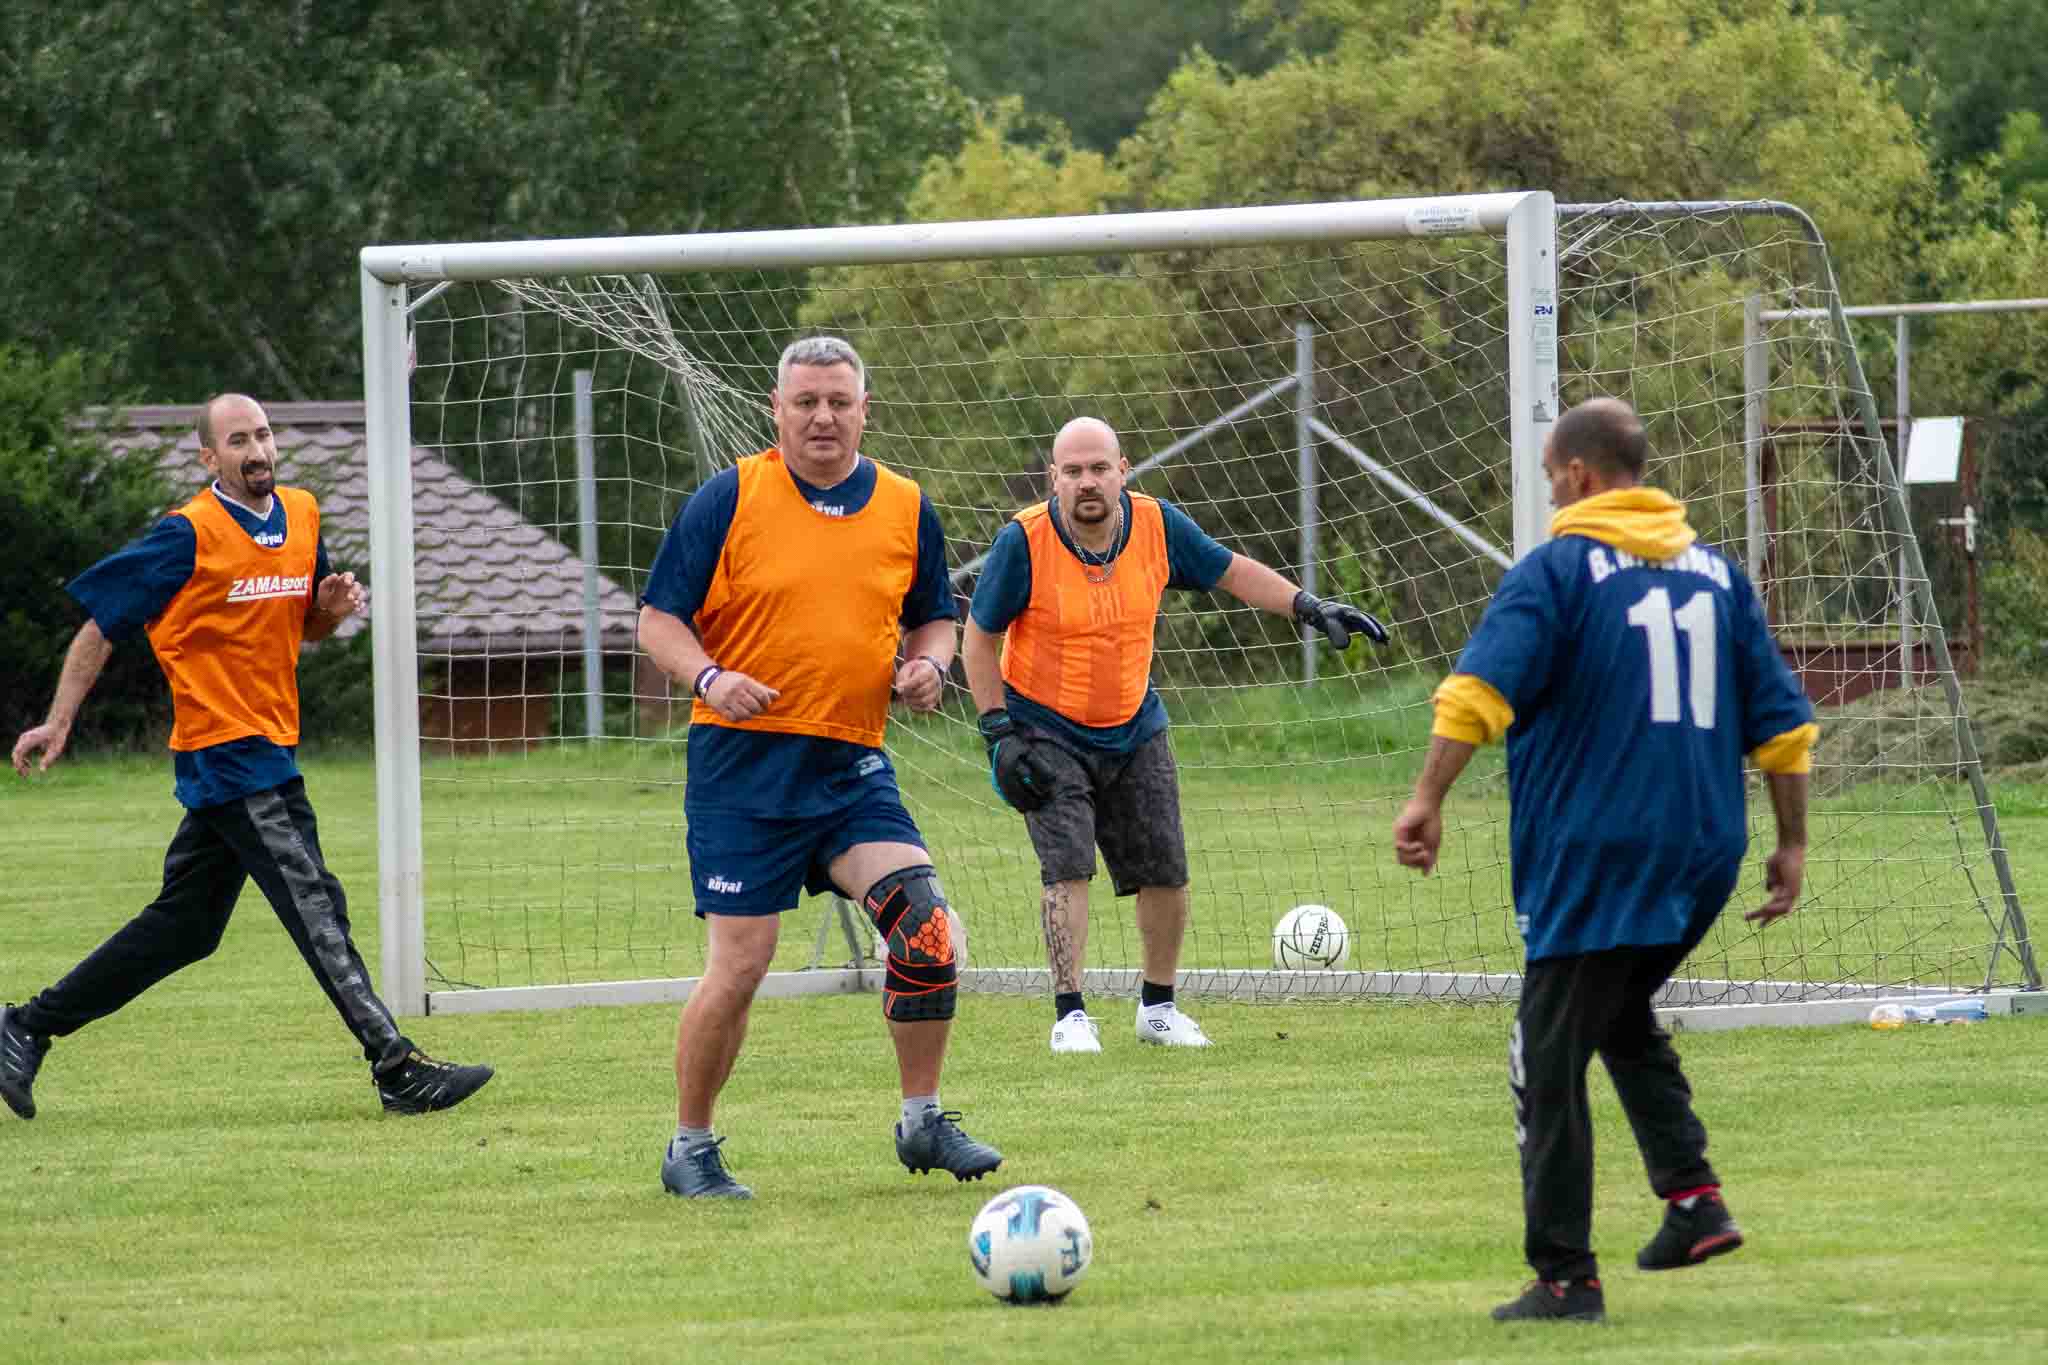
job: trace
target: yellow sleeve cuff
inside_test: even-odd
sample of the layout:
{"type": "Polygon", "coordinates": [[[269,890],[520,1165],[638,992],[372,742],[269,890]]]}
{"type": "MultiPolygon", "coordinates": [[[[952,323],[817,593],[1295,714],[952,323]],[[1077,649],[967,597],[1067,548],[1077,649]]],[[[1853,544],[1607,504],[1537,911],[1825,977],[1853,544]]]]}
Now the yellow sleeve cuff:
{"type": "Polygon", "coordinates": [[[1809,722],[1768,741],[1752,751],[1751,757],[1757,767],[1768,773],[1783,775],[1809,774],[1811,767],[1811,749],[1818,736],[1818,726],[1809,722]]]}
{"type": "Polygon", "coordinates": [[[1486,744],[1499,737],[1514,721],[1513,709],[1495,688],[1477,676],[1454,673],[1445,678],[1433,695],[1436,714],[1431,734],[1476,746],[1486,744]]]}

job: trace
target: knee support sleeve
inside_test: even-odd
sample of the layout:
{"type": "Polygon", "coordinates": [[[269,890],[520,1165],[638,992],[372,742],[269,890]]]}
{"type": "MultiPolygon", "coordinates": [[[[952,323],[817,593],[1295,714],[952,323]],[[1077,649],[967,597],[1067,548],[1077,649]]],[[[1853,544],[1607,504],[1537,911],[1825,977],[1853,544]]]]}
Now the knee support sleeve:
{"type": "Polygon", "coordinates": [[[908,1022],[951,1019],[955,1014],[958,970],[948,909],[932,866],[923,865],[895,871],[878,880],[864,895],[864,904],[885,943],[884,1013],[889,1019],[908,1022]]]}

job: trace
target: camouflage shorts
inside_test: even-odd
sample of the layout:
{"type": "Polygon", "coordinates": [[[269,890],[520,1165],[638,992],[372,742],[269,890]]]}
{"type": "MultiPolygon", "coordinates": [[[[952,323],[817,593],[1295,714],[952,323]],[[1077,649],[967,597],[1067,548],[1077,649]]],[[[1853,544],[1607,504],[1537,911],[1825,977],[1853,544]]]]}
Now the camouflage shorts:
{"type": "Polygon", "coordinates": [[[1024,816],[1045,885],[1094,877],[1098,844],[1116,896],[1130,896],[1143,887],[1182,887],[1189,881],[1176,768],[1167,733],[1163,731],[1129,753],[1071,749],[1040,736],[1039,752],[1054,770],[1053,793],[1046,805],[1024,816]]]}

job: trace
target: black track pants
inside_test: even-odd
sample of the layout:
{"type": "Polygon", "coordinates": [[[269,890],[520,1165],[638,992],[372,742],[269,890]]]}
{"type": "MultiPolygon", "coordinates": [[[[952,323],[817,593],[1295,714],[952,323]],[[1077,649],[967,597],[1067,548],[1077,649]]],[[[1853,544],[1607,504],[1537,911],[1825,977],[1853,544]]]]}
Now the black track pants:
{"type": "Polygon", "coordinates": [[[255,879],[317,980],[373,1064],[410,1048],[378,994],[351,939],[344,892],[322,859],[314,814],[299,777],[279,787],[186,814],[166,853],[160,895],[63,978],[33,999],[20,1011],[20,1025],[36,1033],[61,1037],[115,1012],[172,973],[211,954],[219,943],[246,878],[255,879]]]}
{"type": "Polygon", "coordinates": [[[1692,1109],[1692,1093],[1668,1034],[1657,1026],[1650,1002],[1691,948],[1690,943],[1646,948],[1627,947],[1527,964],[1510,1051],[1510,1079],[1515,1101],[1525,1214],[1525,1256],[1540,1278],[1563,1279],[1598,1274],[1591,1242],[1594,1149],[1586,1078],[1589,1061],[1597,1053],[1608,1070],[1642,1156],[1651,1187],[1658,1196],[1719,1182],[1706,1158],[1707,1133],[1692,1109]]]}

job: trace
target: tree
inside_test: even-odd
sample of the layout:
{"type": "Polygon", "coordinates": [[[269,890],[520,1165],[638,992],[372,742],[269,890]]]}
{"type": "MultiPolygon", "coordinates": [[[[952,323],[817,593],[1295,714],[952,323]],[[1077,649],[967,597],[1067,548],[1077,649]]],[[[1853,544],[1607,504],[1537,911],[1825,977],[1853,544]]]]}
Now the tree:
{"type": "MultiPolygon", "coordinates": [[[[109,393],[103,363],[73,352],[47,362],[18,347],[0,346],[0,540],[8,549],[0,559],[0,674],[11,681],[0,693],[0,734],[10,737],[43,721],[67,646],[86,616],[63,589],[68,579],[138,535],[166,507],[170,494],[153,461],[116,452],[80,416],[109,393]]],[[[131,741],[169,722],[169,698],[150,650],[131,646],[116,649],[74,731],[74,747],[110,740],[131,741]]]]}
{"type": "Polygon", "coordinates": [[[1235,70],[1255,73],[1271,63],[1260,24],[1240,18],[1240,0],[1181,0],[1166,6],[1154,0],[955,0],[943,10],[942,30],[955,78],[962,89],[986,109],[1008,95],[1018,97],[1026,110],[1059,119],[1080,147],[1108,153],[1143,119],[1147,103],[1189,51],[1199,47],[1235,70]]]}
{"type": "Polygon", "coordinates": [[[1946,0],[1938,5],[1919,0],[1827,0],[1824,7],[1846,18],[1852,36],[1874,52],[1881,73],[1894,79],[1903,107],[1924,123],[1942,160],[1955,168],[1975,162],[2000,149],[2009,116],[2022,110],[2048,116],[2048,72],[2039,55],[2048,48],[2048,7],[2009,0],[1946,0]]]}
{"type": "Polygon", "coordinates": [[[112,351],[111,379],[154,400],[189,401],[230,386],[278,399],[332,398],[357,392],[361,373],[355,253],[365,243],[783,226],[892,216],[925,157],[952,144],[960,101],[948,82],[928,0],[876,0],[853,7],[817,0],[510,0],[484,13],[456,0],[372,0],[352,5],[151,0],[75,4],[18,0],[0,37],[0,201],[9,204],[9,251],[0,254],[1,336],[49,353],[78,346],[112,351]]]}

